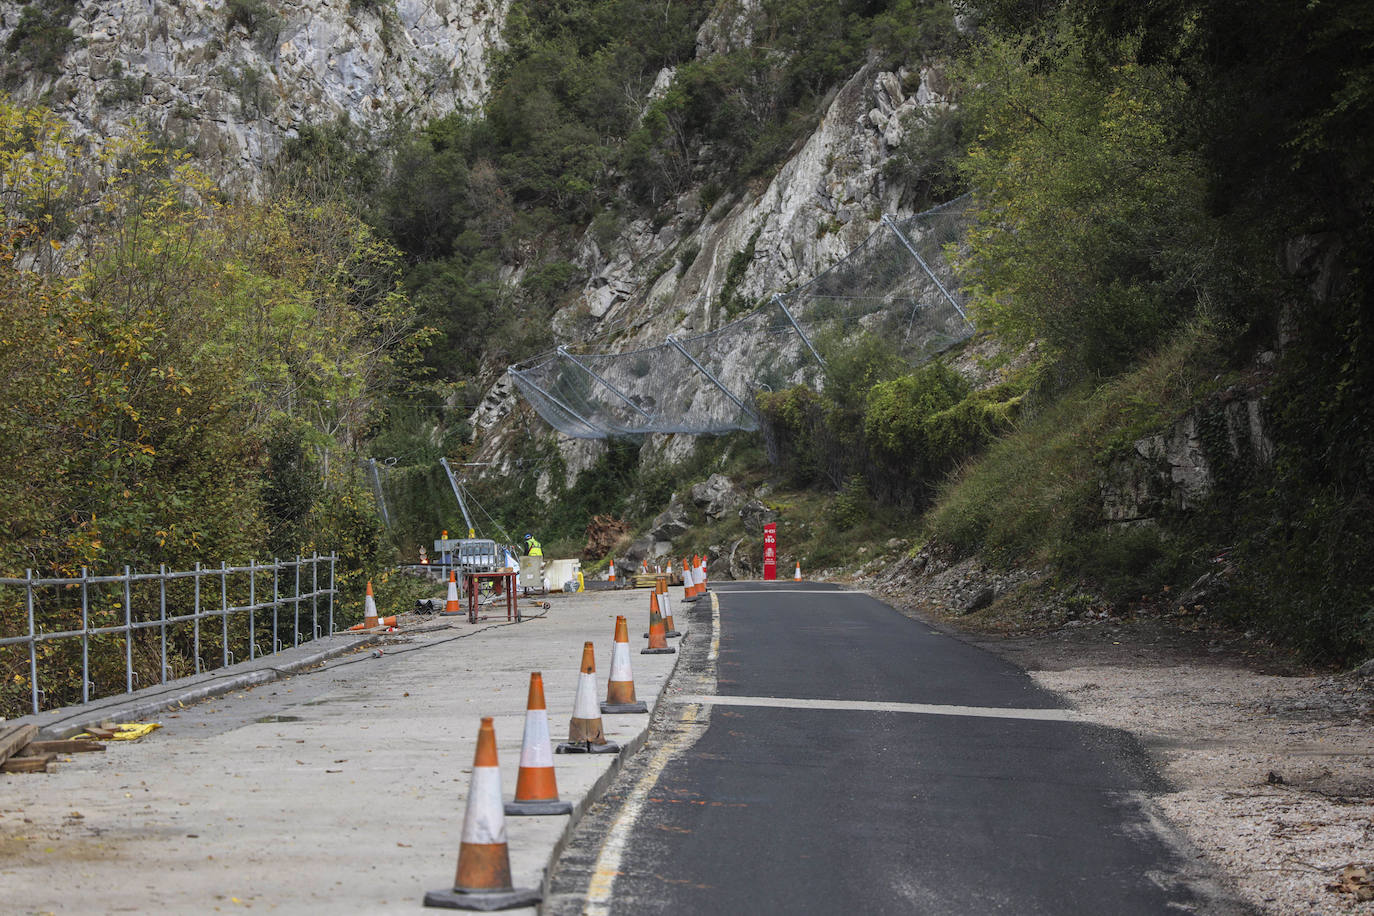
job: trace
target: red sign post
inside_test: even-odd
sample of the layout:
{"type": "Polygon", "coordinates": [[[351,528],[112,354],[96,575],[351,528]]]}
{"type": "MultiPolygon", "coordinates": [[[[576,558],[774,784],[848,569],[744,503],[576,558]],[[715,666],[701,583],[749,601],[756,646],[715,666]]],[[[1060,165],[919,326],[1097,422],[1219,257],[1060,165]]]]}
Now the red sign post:
{"type": "Polygon", "coordinates": [[[777,580],[777,547],[776,524],[770,523],[764,526],[764,567],[763,580],[777,580]]]}

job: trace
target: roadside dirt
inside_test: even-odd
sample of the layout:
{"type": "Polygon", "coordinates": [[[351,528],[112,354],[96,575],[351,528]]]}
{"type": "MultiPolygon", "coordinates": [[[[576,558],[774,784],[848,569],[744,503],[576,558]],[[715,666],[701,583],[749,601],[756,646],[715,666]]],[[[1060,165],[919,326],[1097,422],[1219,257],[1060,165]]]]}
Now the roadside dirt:
{"type": "Polygon", "coordinates": [[[1140,740],[1173,790],[1157,799],[1162,810],[1246,901],[1264,914],[1374,914],[1374,665],[1363,665],[1364,674],[1310,671],[1252,636],[1216,626],[1192,609],[1184,614],[1166,604],[1128,618],[1113,617],[1077,595],[1056,595],[1025,574],[992,580],[985,571],[957,566],[934,571],[910,569],[855,583],[908,613],[943,622],[968,640],[1017,662],[1041,685],[1058,692],[1092,721],[1131,732],[1140,740]]]}

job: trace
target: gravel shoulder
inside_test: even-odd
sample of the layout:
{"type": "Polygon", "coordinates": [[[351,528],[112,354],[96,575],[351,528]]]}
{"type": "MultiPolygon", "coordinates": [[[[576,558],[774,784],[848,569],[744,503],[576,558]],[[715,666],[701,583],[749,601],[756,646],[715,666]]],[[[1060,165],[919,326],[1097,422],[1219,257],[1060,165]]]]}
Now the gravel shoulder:
{"type": "Polygon", "coordinates": [[[945,628],[1022,666],[1040,684],[1061,694],[1092,722],[1127,730],[1142,741],[1171,790],[1156,799],[1164,813],[1246,901],[1263,914],[1374,914],[1374,810],[1374,676],[1309,671],[1245,634],[1229,632],[1192,613],[1167,613],[1117,619],[1086,606],[1015,606],[1039,592],[1020,581],[994,583],[998,599],[970,614],[964,594],[988,588],[981,570],[952,568],[933,575],[895,575],[855,583],[908,613],[945,628]]]}

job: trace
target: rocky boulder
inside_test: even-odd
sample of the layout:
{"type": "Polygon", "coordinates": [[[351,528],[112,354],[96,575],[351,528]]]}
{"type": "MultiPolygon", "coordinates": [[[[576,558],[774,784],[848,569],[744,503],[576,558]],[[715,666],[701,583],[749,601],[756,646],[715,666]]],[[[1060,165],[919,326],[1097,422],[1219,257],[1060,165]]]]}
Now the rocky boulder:
{"type": "Polygon", "coordinates": [[[673,494],[666,510],[655,518],[647,534],[655,541],[665,541],[670,542],[686,533],[691,526],[687,516],[687,510],[678,494],[673,494]]]}
{"type": "Polygon", "coordinates": [[[709,519],[718,520],[739,507],[743,501],[743,496],[730,479],[722,474],[713,474],[704,482],[693,485],[690,491],[690,497],[694,505],[702,509],[709,519]]]}
{"type": "Polygon", "coordinates": [[[1196,509],[1211,496],[1220,474],[1245,474],[1251,469],[1271,464],[1275,448],[1265,429],[1262,400],[1229,389],[1214,403],[1191,411],[1162,433],[1137,440],[1131,449],[1110,462],[1101,480],[1102,516],[1106,521],[1121,523],[1144,523],[1171,511],[1196,509]]]}
{"type": "MultiPolygon", "coordinates": [[[[762,563],[762,547],[760,543],[750,538],[740,538],[731,545],[725,558],[725,566],[729,573],[728,578],[737,580],[757,578],[761,575],[762,563]]],[[[708,567],[708,575],[716,574],[708,567]]],[[[720,575],[716,578],[726,578],[728,576],[720,575]]]]}
{"type": "Polygon", "coordinates": [[[739,510],[739,516],[743,521],[746,532],[757,535],[762,534],[764,525],[776,521],[779,516],[778,512],[769,508],[759,500],[753,499],[744,504],[739,510]]]}

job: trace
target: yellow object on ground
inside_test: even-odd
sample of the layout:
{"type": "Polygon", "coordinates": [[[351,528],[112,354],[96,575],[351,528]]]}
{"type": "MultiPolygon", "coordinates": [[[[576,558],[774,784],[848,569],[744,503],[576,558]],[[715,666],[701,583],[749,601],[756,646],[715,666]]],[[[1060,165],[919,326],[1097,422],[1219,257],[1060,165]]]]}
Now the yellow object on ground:
{"type": "Polygon", "coordinates": [[[579,568],[576,574],[577,586],[577,592],[583,592],[585,589],[585,582],[583,573],[580,568],[579,568]]]}
{"type": "MultiPolygon", "coordinates": [[[[102,740],[118,740],[123,741],[140,739],[156,729],[161,727],[161,723],[120,723],[114,725],[115,733],[102,740]]],[[[84,738],[95,737],[99,738],[102,736],[84,733],[78,737],[84,738]]]]}

